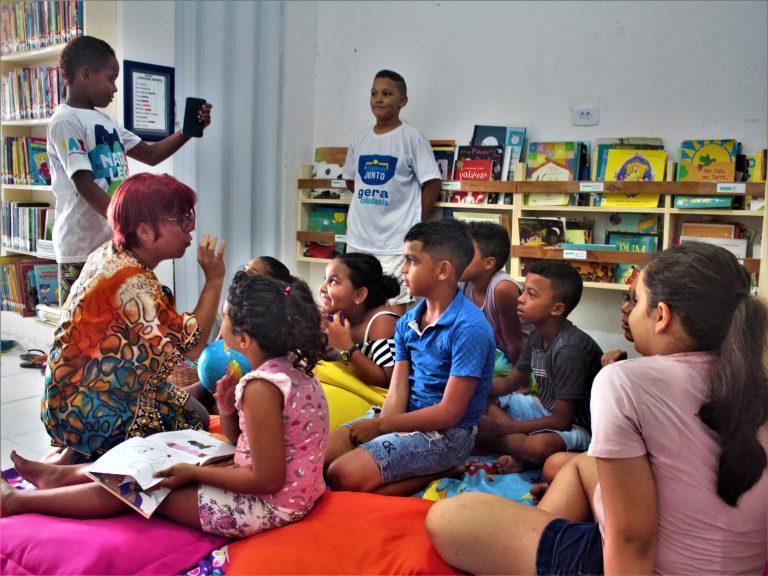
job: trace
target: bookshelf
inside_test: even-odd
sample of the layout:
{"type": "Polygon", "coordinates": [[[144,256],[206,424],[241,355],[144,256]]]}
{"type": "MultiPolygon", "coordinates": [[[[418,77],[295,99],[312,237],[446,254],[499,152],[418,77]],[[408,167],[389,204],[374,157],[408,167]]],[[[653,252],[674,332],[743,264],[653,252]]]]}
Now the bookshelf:
{"type": "MultiPolygon", "coordinates": [[[[62,1],[40,0],[26,0],[10,2],[3,0],[1,4],[3,11],[3,19],[9,22],[3,29],[3,44],[7,45],[12,35],[20,40],[17,50],[0,55],[0,74],[5,78],[9,73],[37,67],[57,68],[59,58],[68,38],[78,34],[73,11],[79,10],[82,15],[80,34],[89,34],[103,39],[114,46],[116,33],[117,5],[114,1],[70,0],[62,1]],[[25,10],[29,6],[33,7],[34,15],[29,17],[25,10]]],[[[46,100],[24,118],[16,118],[12,115],[4,114],[0,120],[0,141],[2,145],[2,160],[7,159],[7,137],[24,137],[45,138],[50,116],[59,102],[55,98],[50,102],[46,100]]],[[[22,178],[12,183],[5,172],[0,183],[0,199],[5,209],[7,203],[47,203],[55,209],[56,199],[51,185],[33,185],[22,178]]],[[[34,330],[28,322],[29,318],[10,318],[18,315],[6,310],[3,314],[3,337],[11,336],[24,338],[24,334],[34,330]]],[[[14,246],[3,245],[0,249],[0,261],[12,261],[17,257],[36,257],[50,260],[50,255],[14,246]]],[[[8,235],[8,223],[5,217],[0,225],[3,237],[8,235]]],[[[116,116],[115,103],[105,113],[116,116]]],[[[4,87],[2,98],[8,104],[4,87]]],[[[10,111],[4,105],[4,112],[10,111]]]]}
{"type": "MultiPolygon", "coordinates": [[[[655,214],[659,217],[659,251],[672,246],[683,222],[691,220],[703,220],[714,217],[738,222],[756,232],[753,247],[754,254],[742,261],[746,269],[764,280],[758,286],[758,294],[768,299],[768,217],[765,210],[757,211],[742,209],[688,209],[674,208],[674,195],[709,196],[739,196],[768,197],[767,183],[657,182],[539,182],[517,181],[495,182],[443,182],[443,190],[477,192],[496,192],[513,195],[511,204],[464,204],[437,202],[434,217],[441,217],[444,209],[501,214],[512,240],[510,267],[512,276],[522,278],[522,259],[561,259],[603,263],[644,264],[651,258],[650,254],[602,250],[568,251],[558,248],[521,246],[517,241],[519,237],[519,218],[529,216],[592,217],[598,222],[607,220],[609,215],[617,212],[655,214]],[[582,194],[596,191],[602,194],[632,194],[649,193],[662,195],[658,208],[637,207],[627,208],[592,206],[562,206],[526,205],[524,201],[527,194],[540,193],[557,193],[582,194]]],[[[296,242],[298,273],[314,285],[319,279],[328,260],[304,256],[304,243],[308,241],[326,242],[343,241],[343,237],[329,232],[307,232],[308,217],[314,207],[326,205],[346,208],[351,201],[344,180],[311,179],[312,165],[305,165],[297,184],[299,195],[296,242]],[[340,199],[314,199],[309,192],[314,189],[327,189],[339,192],[340,199]]],[[[626,285],[611,283],[585,282],[585,287],[603,290],[626,290],[626,285]]],[[[596,243],[600,236],[596,231],[596,243]]]]}

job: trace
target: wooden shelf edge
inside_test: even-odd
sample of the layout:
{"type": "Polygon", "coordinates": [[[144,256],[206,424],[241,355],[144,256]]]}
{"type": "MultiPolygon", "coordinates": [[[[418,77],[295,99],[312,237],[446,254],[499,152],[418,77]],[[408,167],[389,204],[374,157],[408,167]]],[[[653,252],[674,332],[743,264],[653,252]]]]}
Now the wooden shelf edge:
{"type": "Polygon", "coordinates": [[[344,242],[345,234],[338,234],[331,232],[314,232],[297,230],[296,235],[297,240],[301,242],[317,242],[329,244],[335,242],[344,242]]]}
{"type": "Polygon", "coordinates": [[[654,253],[625,252],[621,251],[586,250],[586,258],[581,259],[569,258],[563,258],[564,249],[560,248],[536,246],[525,246],[513,245],[511,248],[511,257],[523,258],[574,261],[579,262],[596,262],[615,263],[638,264],[645,264],[650,260],[654,253]]]}

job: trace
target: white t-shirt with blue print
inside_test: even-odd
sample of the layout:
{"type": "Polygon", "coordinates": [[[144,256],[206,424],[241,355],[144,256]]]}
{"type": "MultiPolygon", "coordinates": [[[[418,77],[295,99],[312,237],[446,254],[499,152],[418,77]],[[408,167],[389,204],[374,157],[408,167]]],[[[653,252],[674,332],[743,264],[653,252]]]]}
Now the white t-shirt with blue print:
{"type": "Polygon", "coordinates": [[[113,236],[105,218],[92,208],[77,191],[71,176],[82,169],[91,172],[94,182],[111,196],[117,187],[128,175],[126,152],[142,141],[138,136],[119,126],[111,117],[97,110],[75,108],[61,103],[52,117],[47,132],[47,151],[51,168],[52,186],[56,199],[56,209],[53,237],[57,263],[84,263],[90,253],[113,236]]]}
{"type": "Polygon", "coordinates": [[[371,127],[355,138],[349,147],[343,171],[343,179],[355,181],[354,190],[347,220],[347,244],[357,251],[380,255],[396,255],[402,253],[404,236],[412,226],[421,220],[421,187],[427,181],[440,178],[440,172],[429,142],[416,130],[404,122],[398,128],[383,134],[376,134],[371,127]]]}

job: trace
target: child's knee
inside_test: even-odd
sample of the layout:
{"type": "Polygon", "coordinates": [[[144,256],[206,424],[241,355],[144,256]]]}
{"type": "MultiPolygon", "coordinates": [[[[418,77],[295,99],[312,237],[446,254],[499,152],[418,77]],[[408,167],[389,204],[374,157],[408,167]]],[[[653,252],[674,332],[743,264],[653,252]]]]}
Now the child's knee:
{"type": "Polygon", "coordinates": [[[326,476],[326,480],[332,491],[370,492],[381,485],[380,479],[375,480],[367,473],[349,459],[343,458],[339,458],[330,463],[327,469],[326,476]]]}

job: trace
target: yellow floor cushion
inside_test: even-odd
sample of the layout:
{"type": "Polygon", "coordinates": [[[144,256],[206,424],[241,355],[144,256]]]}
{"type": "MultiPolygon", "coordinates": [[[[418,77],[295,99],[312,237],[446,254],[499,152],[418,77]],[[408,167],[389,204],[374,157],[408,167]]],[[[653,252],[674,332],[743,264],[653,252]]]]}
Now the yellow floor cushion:
{"type": "Polygon", "coordinates": [[[314,368],[314,373],[323,386],[329,406],[329,419],[331,431],[344,423],[361,416],[373,405],[381,406],[387,393],[386,389],[373,386],[369,386],[353,375],[349,366],[341,361],[334,362],[321,362],[314,368]]]}

